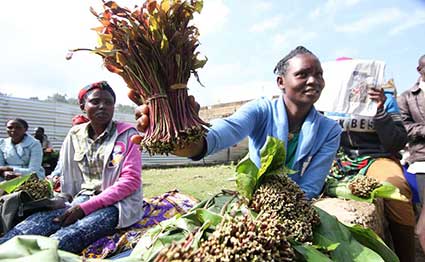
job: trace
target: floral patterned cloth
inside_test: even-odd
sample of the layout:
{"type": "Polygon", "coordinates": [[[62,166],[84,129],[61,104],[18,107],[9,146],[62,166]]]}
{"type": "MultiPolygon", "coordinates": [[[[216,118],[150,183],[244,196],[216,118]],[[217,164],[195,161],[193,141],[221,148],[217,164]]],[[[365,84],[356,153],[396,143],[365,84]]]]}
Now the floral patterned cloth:
{"type": "Polygon", "coordinates": [[[143,234],[151,227],[178,214],[184,214],[198,202],[196,199],[190,196],[182,194],[175,190],[149,199],[144,199],[143,207],[145,212],[142,220],[128,228],[120,230],[113,235],[102,238],[96,241],[85,249],[83,250],[82,255],[87,258],[105,258],[133,248],[137,243],[143,234]]]}
{"type": "Polygon", "coordinates": [[[329,176],[336,179],[341,180],[351,180],[354,176],[359,175],[365,175],[369,167],[376,159],[368,155],[364,156],[360,156],[356,158],[350,158],[340,150],[337,154],[336,158],[333,162],[330,172],[329,176]]]}

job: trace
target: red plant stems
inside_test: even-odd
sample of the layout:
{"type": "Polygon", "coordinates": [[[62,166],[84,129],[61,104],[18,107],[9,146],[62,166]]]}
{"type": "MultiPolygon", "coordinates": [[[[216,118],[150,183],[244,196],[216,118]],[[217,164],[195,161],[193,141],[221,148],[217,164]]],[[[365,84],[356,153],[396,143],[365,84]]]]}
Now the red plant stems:
{"type": "MultiPolygon", "coordinates": [[[[206,135],[208,123],[199,118],[198,113],[188,98],[187,83],[192,72],[199,83],[199,79],[196,70],[204,66],[207,59],[198,59],[198,53],[196,49],[199,45],[197,28],[189,23],[195,12],[201,12],[203,0],[148,0],[140,7],[136,7],[134,11],[119,6],[113,1],[103,1],[104,12],[100,13],[90,10],[98,19],[102,26],[94,29],[98,34],[100,45],[94,49],[76,49],[71,51],[89,50],[101,56],[105,66],[108,70],[121,76],[131,90],[128,97],[137,104],[146,103],[149,108],[149,127],[140,144],[145,149],[151,154],[168,154],[176,149],[201,138],[206,135]]],[[[68,55],[66,59],[70,59],[73,55],[68,55]]]]}

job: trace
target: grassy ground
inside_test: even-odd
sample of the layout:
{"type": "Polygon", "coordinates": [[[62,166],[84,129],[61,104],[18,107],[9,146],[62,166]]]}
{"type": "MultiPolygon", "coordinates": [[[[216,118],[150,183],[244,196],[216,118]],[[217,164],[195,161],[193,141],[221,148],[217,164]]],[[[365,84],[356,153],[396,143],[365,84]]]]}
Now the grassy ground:
{"type": "Polygon", "coordinates": [[[221,165],[217,166],[195,167],[165,168],[167,169],[143,169],[142,174],[143,181],[144,197],[152,197],[177,188],[181,193],[189,194],[201,200],[217,193],[222,189],[235,189],[235,183],[232,179],[235,170],[235,166],[228,166],[221,165]]]}

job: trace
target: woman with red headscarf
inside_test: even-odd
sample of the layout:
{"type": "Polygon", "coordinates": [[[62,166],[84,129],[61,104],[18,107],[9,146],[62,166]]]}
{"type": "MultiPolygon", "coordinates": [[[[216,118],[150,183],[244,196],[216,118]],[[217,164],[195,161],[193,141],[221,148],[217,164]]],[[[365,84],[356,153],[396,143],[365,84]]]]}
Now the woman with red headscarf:
{"type": "Polygon", "coordinates": [[[45,212],[35,213],[9,231],[0,240],[0,244],[17,235],[44,235],[58,240],[58,247],[63,250],[79,253],[87,246],[96,240],[105,236],[113,234],[117,228],[125,228],[140,220],[143,214],[142,201],[141,164],[141,153],[138,146],[130,142],[130,137],[137,133],[136,129],[129,124],[112,120],[114,112],[115,94],[111,87],[105,82],[99,82],[84,87],[79,93],[78,98],[81,108],[86,114],[89,121],[72,127],[64,141],[61,149],[59,163],[53,174],[61,178],[61,191],[74,197],[72,203],[66,208],[45,212]]]}

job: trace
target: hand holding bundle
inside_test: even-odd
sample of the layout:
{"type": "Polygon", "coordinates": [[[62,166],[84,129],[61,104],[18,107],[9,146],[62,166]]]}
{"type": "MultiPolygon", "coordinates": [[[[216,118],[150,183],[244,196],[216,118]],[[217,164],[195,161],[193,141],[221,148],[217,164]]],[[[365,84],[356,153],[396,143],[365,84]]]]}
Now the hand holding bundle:
{"type": "MultiPolygon", "coordinates": [[[[95,28],[99,36],[100,45],[91,51],[101,56],[105,66],[108,70],[121,76],[130,88],[128,95],[131,100],[137,104],[147,104],[149,108],[149,127],[141,141],[140,145],[151,154],[167,154],[191,142],[201,139],[206,133],[205,127],[209,125],[199,118],[193,105],[188,98],[187,83],[192,72],[199,81],[196,70],[204,66],[207,59],[199,59],[196,49],[199,45],[198,36],[198,29],[190,23],[195,12],[200,12],[202,8],[202,0],[192,0],[188,1],[176,0],[165,0],[161,1],[147,0],[142,7],[136,7],[133,12],[112,1],[104,2],[104,11],[99,14],[91,10],[101,23],[101,27],[95,28]]],[[[70,51],[86,50],[88,49],[76,49],[70,51]]]]}

